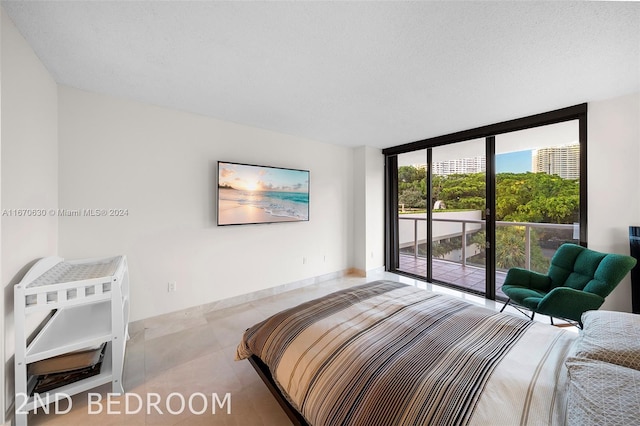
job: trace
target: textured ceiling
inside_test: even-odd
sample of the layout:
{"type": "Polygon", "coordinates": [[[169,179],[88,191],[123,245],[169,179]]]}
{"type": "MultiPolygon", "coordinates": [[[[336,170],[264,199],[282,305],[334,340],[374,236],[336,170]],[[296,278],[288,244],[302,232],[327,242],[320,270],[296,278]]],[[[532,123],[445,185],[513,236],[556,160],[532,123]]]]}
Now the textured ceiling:
{"type": "Polygon", "coordinates": [[[622,2],[210,2],[2,1],[3,7],[58,83],[86,90],[114,95],[334,144],[350,146],[368,145],[382,148],[591,101],[640,91],[640,2],[622,2]]]}

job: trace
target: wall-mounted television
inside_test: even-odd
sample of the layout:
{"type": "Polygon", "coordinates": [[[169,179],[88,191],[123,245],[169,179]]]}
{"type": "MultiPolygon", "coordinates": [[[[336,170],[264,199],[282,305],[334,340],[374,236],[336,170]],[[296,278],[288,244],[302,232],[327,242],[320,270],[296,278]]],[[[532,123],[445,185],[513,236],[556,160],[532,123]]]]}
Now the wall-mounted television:
{"type": "Polygon", "coordinates": [[[309,171],[275,167],[218,161],[217,220],[218,225],[234,225],[285,222],[309,221],[309,171]]]}

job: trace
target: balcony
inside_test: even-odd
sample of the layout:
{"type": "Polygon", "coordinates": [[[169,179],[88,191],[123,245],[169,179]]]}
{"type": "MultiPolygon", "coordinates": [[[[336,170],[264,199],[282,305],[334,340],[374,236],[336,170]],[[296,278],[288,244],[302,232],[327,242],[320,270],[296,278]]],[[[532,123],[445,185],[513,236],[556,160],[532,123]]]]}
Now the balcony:
{"type": "MultiPolygon", "coordinates": [[[[458,262],[448,261],[434,258],[432,276],[438,280],[452,285],[458,287],[475,292],[485,293],[485,269],[480,267],[468,265],[462,265],[458,262]]],[[[426,277],[426,269],[427,265],[426,258],[422,256],[415,257],[412,255],[400,254],[400,262],[398,270],[419,276],[426,277]]],[[[506,276],[506,272],[500,271],[496,271],[496,293],[497,297],[506,298],[506,296],[501,290],[504,280],[506,276]]]]}
{"type": "MultiPolygon", "coordinates": [[[[484,266],[484,237],[485,221],[481,219],[481,211],[474,210],[459,212],[433,212],[432,247],[438,256],[433,256],[432,267],[432,279],[478,293],[485,293],[486,272],[484,266]]],[[[496,297],[507,298],[501,290],[508,268],[516,266],[545,273],[551,258],[561,243],[578,241],[578,225],[497,221],[496,226],[496,297]]],[[[426,213],[399,216],[399,232],[400,252],[398,270],[418,276],[426,277],[427,266],[426,249],[426,230],[427,224],[426,213]]]]}

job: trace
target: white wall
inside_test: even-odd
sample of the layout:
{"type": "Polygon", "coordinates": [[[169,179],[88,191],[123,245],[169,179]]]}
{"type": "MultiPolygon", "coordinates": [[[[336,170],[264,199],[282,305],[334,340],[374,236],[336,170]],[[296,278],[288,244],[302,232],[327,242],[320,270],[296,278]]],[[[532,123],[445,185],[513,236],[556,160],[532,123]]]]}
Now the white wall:
{"type": "Polygon", "coordinates": [[[353,171],[354,175],[354,268],[362,274],[384,266],[384,157],[380,149],[364,146],[354,149],[353,171]]]}
{"type": "Polygon", "coordinates": [[[326,274],[345,271],[352,265],[353,176],[352,171],[353,154],[351,149],[321,143],[204,117],[68,88],[59,87],[59,157],[60,209],[117,208],[128,209],[127,217],[60,217],[60,256],[74,258],[124,254],[128,256],[131,280],[131,317],[133,321],[177,310],[326,274]],[[309,222],[216,227],[215,201],[218,160],[310,170],[310,218],[309,222]],[[177,293],[167,293],[168,281],[177,281],[177,293]]]}
{"type": "MultiPolygon", "coordinates": [[[[57,85],[2,9],[0,7],[1,21],[1,155],[1,196],[0,209],[4,212],[14,209],[57,209],[58,192],[57,85]]],[[[3,214],[1,218],[1,274],[4,291],[3,313],[5,340],[3,371],[5,375],[3,382],[2,413],[8,408],[13,398],[13,287],[22,277],[26,271],[26,267],[39,258],[57,254],[58,232],[57,217],[17,217],[3,214]]],[[[34,327],[41,318],[31,318],[34,327]]]]}
{"type": "MultiPolygon", "coordinates": [[[[588,103],[588,144],[587,151],[588,159],[588,243],[590,248],[602,251],[629,254],[628,226],[640,224],[640,92],[623,97],[588,103]]],[[[628,275],[606,300],[603,309],[617,310],[631,312],[631,291],[630,278],[628,275]]]]}
{"type": "Polygon", "coordinates": [[[354,262],[353,266],[357,273],[363,275],[366,273],[367,254],[366,238],[366,164],[365,147],[354,148],[353,172],[354,180],[354,217],[353,226],[354,242],[353,253],[354,262]]]}
{"type": "Polygon", "coordinates": [[[384,168],[385,160],[380,149],[369,147],[365,147],[364,153],[366,160],[365,166],[366,194],[366,206],[365,210],[367,219],[366,222],[366,250],[365,252],[367,256],[366,271],[371,271],[380,268],[384,266],[385,252],[384,241],[384,213],[385,209],[384,202],[384,168]]]}

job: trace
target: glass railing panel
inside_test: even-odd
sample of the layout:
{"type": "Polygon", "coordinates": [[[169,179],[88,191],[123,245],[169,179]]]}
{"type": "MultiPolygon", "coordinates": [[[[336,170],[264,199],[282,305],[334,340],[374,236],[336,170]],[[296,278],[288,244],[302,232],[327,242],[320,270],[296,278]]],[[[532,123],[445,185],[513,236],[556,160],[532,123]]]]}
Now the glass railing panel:
{"type": "Polygon", "coordinates": [[[513,267],[518,267],[542,273],[547,273],[551,259],[561,244],[568,243],[579,244],[579,231],[577,225],[568,224],[522,223],[498,222],[496,233],[496,270],[504,272],[513,267]]]}
{"type": "MultiPolygon", "coordinates": [[[[482,291],[481,277],[483,277],[486,259],[485,224],[482,220],[472,219],[434,218],[433,224],[432,257],[432,279],[466,288],[482,291]]],[[[497,222],[496,239],[497,243],[496,262],[496,284],[498,296],[503,296],[500,289],[507,271],[514,266],[544,273],[548,270],[551,259],[560,245],[567,242],[578,243],[579,230],[575,224],[556,224],[505,222],[497,222]]],[[[426,218],[418,216],[401,216],[399,225],[401,238],[401,255],[400,270],[417,275],[424,276],[426,272],[426,240],[419,235],[426,235],[426,218]]]]}

